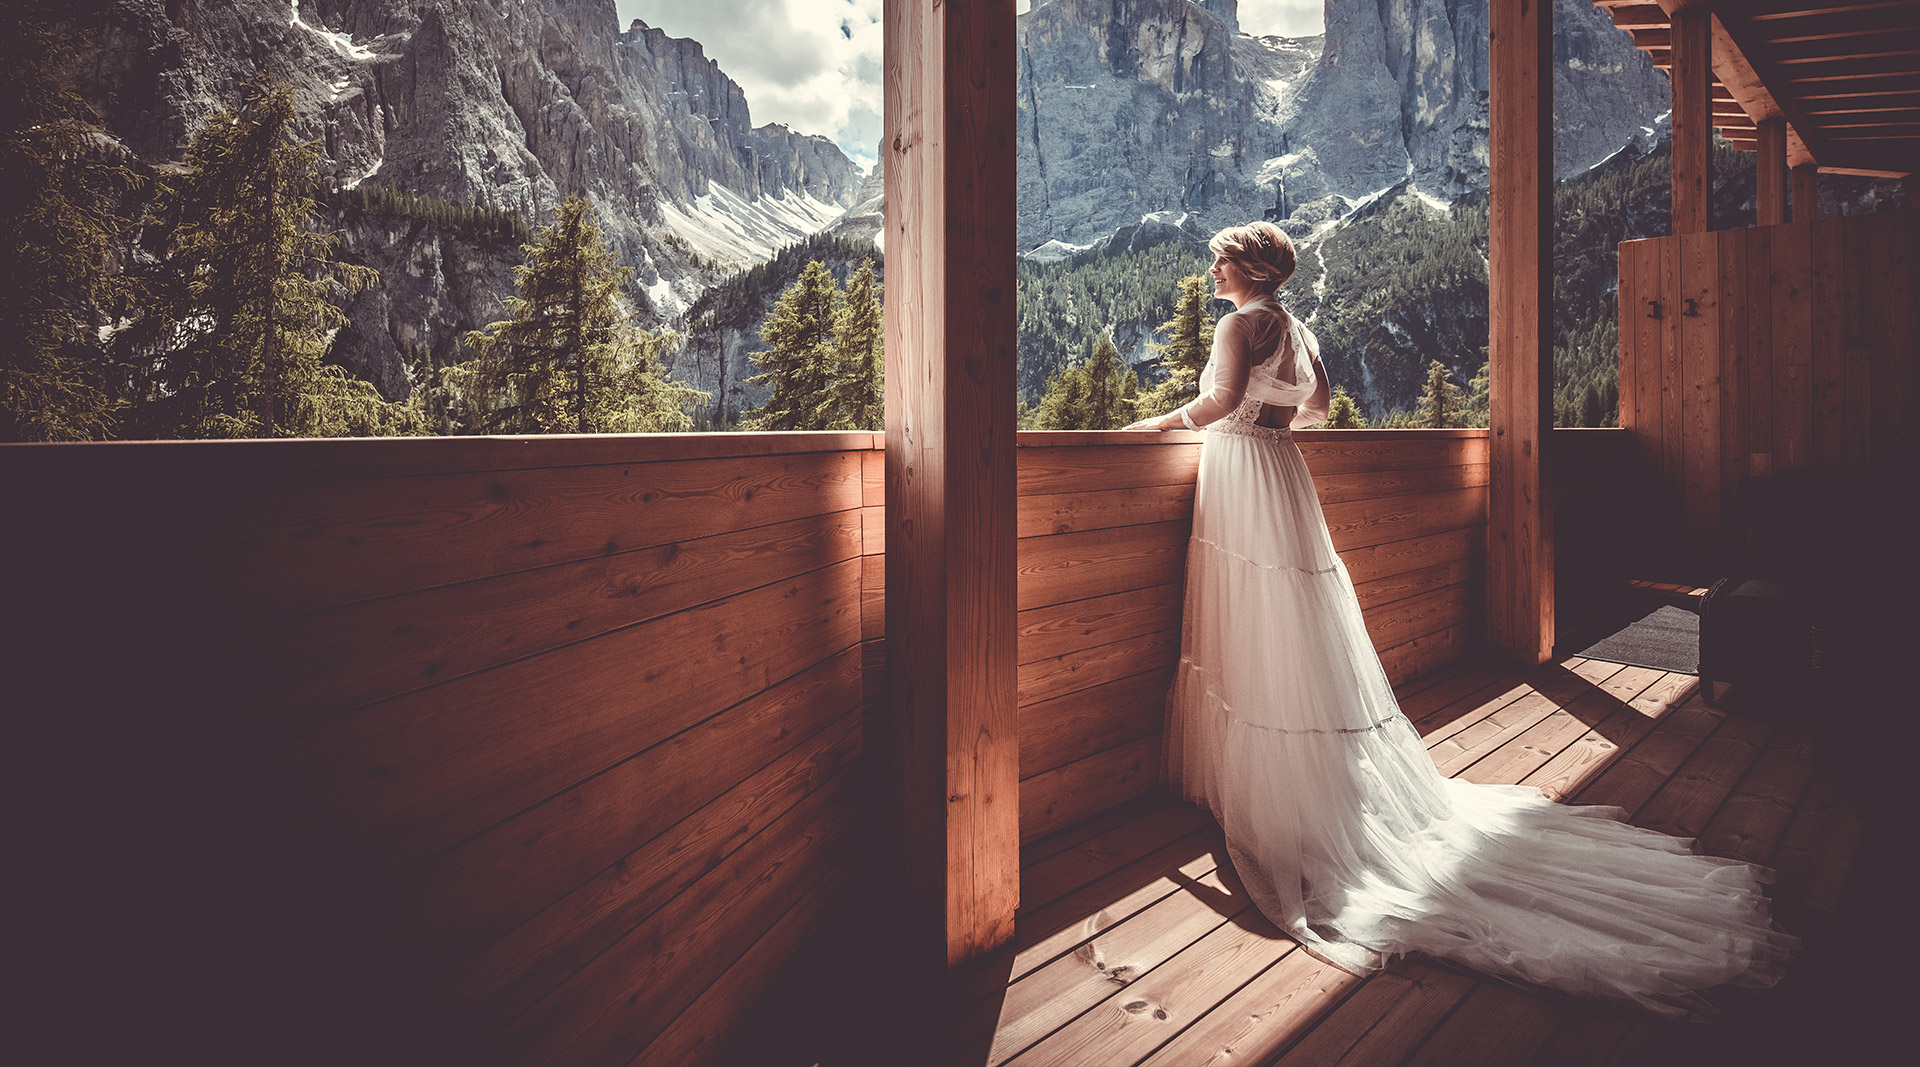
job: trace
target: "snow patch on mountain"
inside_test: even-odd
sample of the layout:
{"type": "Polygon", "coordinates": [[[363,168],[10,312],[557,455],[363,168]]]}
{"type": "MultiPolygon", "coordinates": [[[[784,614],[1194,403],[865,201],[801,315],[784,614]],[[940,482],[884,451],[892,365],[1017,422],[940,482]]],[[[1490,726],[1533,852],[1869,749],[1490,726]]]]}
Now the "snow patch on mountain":
{"type": "Polygon", "coordinates": [[[343,59],[362,62],[374,59],[376,54],[369,48],[356,44],[349,35],[314,26],[304,21],[300,14],[300,0],[290,0],[291,8],[290,26],[301,28],[318,36],[333,48],[343,59]]]}
{"type": "Polygon", "coordinates": [[[710,182],[707,193],[696,197],[690,206],[664,202],[659,206],[668,230],[683,240],[700,255],[723,266],[742,270],[772,258],[776,251],[828,227],[846,211],[843,206],[818,199],[803,191],[789,190],[779,196],[763,196],[750,201],[717,182],[710,182]]]}

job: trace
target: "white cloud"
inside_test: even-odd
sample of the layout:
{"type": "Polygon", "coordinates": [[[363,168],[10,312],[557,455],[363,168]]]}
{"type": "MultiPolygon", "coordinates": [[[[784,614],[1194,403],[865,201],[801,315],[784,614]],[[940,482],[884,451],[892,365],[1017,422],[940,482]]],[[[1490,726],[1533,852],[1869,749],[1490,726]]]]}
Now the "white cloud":
{"type": "Polygon", "coordinates": [[[614,0],[623,30],[635,17],[671,35],[700,41],[708,57],[743,88],[755,124],[778,122],[803,133],[829,136],[861,166],[871,166],[882,132],[882,0],[708,0],[703,4],[680,0],[614,0]]]}
{"type": "Polygon", "coordinates": [[[1325,31],[1325,0],[1239,0],[1238,19],[1243,32],[1258,35],[1274,35],[1288,37],[1317,36],[1325,31]]]}

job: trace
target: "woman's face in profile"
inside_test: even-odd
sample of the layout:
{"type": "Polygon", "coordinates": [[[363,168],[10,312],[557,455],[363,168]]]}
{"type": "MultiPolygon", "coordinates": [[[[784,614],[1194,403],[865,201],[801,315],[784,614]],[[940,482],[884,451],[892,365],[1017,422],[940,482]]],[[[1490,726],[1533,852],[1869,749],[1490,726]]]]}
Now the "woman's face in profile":
{"type": "Polygon", "coordinates": [[[1237,264],[1224,255],[1217,255],[1209,271],[1213,284],[1215,297],[1223,298],[1247,292],[1247,278],[1237,264]]]}

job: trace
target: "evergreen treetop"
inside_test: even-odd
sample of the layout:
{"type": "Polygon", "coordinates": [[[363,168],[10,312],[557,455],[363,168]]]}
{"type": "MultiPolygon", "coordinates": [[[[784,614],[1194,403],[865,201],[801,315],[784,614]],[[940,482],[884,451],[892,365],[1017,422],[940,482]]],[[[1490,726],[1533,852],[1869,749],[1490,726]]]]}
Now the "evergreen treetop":
{"type": "Polygon", "coordinates": [[[1175,410],[1196,397],[1198,379],[1211,353],[1215,323],[1207,308],[1209,297],[1206,277],[1195,273],[1179,280],[1173,317],[1159,327],[1168,340],[1148,346],[1158,357],[1167,375],[1160,384],[1137,400],[1137,417],[1149,417],[1175,410]]]}
{"type": "Polygon", "coordinates": [[[829,398],[828,386],[833,377],[835,328],[840,316],[842,296],[837,282],[819,260],[808,262],[796,282],[781,295],[760,331],[765,348],[750,357],[762,372],[747,380],[770,387],[770,395],[761,407],[744,414],[743,425],[752,430],[796,430],[822,428],[822,406],[829,398]]]}
{"type": "Polygon", "coordinates": [[[615,261],[584,196],[569,197],[556,210],[554,223],[537,229],[516,272],[517,295],[506,301],[511,318],[467,335],[477,355],[475,380],[483,429],[511,433],[592,433],[685,430],[692,424],[684,408],[704,395],[665,379],[659,360],[677,338],[672,334],[650,335],[634,327],[618,295],[630,272],[615,261]]]}
{"type": "Polygon", "coordinates": [[[149,437],[204,437],[314,436],[328,419],[328,402],[339,397],[321,368],[333,332],[347,323],[333,295],[357,291],[375,282],[375,272],[334,259],[335,235],[312,231],[318,142],[296,143],[289,136],[295,113],[292,89],[260,73],[245,83],[239,110],[217,112],[192,136],[181,172],[162,178],[150,224],[160,236],[155,267],[143,276],[145,315],[121,335],[126,349],[145,366],[138,429],[149,437]]]}

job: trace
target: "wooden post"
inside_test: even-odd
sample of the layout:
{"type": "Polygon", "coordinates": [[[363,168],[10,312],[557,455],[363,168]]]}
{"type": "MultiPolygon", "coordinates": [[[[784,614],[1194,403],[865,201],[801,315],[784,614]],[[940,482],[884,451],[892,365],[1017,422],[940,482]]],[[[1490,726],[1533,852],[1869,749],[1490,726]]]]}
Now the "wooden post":
{"type": "Polygon", "coordinates": [[[1817,221],[1820,217],[1818,169],[1817,164],[1807,163],[1792,168],[1791,174],[1792,192],[1792,221],[1797,223],[1817,221]]]}
{"type": "Polygon", "coordinates": [[[1788,221],[1788,182],[1786,121],[1777,117],[1760,121],[1757,125],[1756,180],[1757,225],[1781,225],[1788,221]]]}
{"type": "Polygon", "coordinates": [[[1491,429],[1488,582],[1488,638],[1495,652],[1527,662],[1543,662],[1552,656],[1554,637],[1554,550],[1546,448],[1552,429],[1551,271],[1552,267],[1552,29],[1550,0],[1495,0],[1490,6],[1490,313],[1491,429]]]}
{"type": "Polygon", "coordinates": [[[1019,889],[1018,754],[1015,629],[1015,12],[1012,0],[885,0],[886,502],[887,750],[903,867],[904,960],[916,976],[959,965],[1011,941],[1019,889]]]}
{"type": "Polygon", "coordinates": [[[1704,232],[1709,229],[1709,195],[1711,186],[1712,114],[1711,12],[1702,4],[1671,13],[1672,62],[1672,222],[1674,235],[1704,232]]]}

